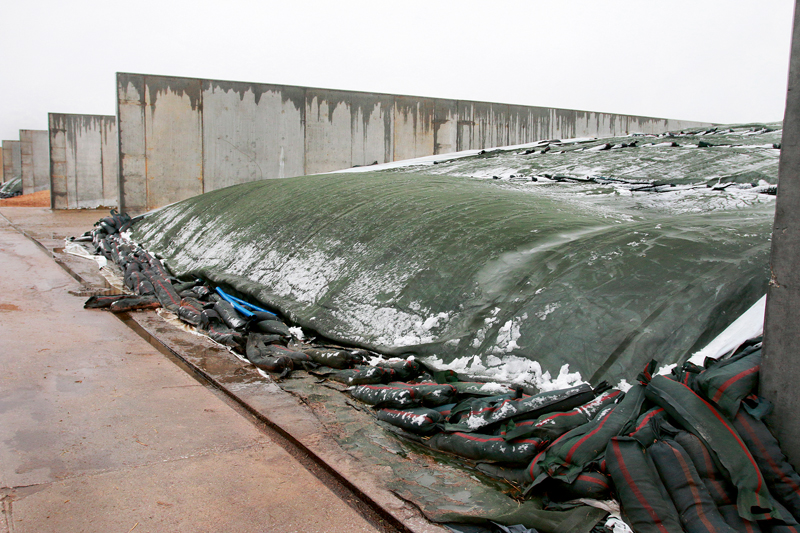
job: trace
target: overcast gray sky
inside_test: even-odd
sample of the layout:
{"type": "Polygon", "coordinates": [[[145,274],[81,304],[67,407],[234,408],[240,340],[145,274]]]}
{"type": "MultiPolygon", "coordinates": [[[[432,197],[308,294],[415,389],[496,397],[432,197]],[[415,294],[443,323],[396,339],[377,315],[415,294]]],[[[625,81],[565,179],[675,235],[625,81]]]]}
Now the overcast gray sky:
{"type": "Polygon", "coordinates": [[[437,0],[392,2],[358,1],[173,0],[128,2],[84,0],[71,1],[7,0],[0,16],[0,138],[17,139],[19,129],[47,129],[47,112],[115,114],[115,71],[272,83],[569,108],[725,123],[779,120],[783,119],[793,8],[792,0],[592,0],[462,1],[437,0]]]}

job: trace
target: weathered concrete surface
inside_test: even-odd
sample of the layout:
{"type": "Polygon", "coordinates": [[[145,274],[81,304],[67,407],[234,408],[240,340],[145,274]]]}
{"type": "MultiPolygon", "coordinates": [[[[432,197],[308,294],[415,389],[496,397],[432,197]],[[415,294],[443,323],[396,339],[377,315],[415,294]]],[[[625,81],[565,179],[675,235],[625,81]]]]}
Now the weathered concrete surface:
{"type": "Polygon", "coordinates": [[[0,183],[4,183],[5,181],[5,169],[3,164],[4,156],[4,152],[1,148],[0,151],[0,183]]]}
{"type": "Polygon", "coordinates": [[[547,138],[624,135],[629,132],[655,133],[709,125],[697,122],[538,107],[251,83],[117,73],[120,178],[120,207],[134,214],[218,188],[261,179],[299,176],[441,153],[525,143],[547,138]]]}
{"type": "Polygon", "coordinates": [[[52,209],[80,209],[95,208],[100,206],[117,207],[119,193],[118,188],[118,139],[115,116],[63,114],[49,113],[50,180],[51,204],[52,209]]]}
{"type": "Polygon", "coordinates": [[[3,162],[3,180],[4,182],[21,176],[21,159],[20,142],[12,140],[2,140],[3,162]]]}
{"type": "MultiPolygon", "coordinates": [[[[72,296],[68,291],[82,288],[37,246],[0,219],[0,337],[3,341],[0,357],[0,488],[0,531],[28,532],[69,531],[103,532],[112,531],[376,531],[373,527],[244,417],[154,349],[109,313],[81,309],[84,297],[72,296]]],[[[52,239],[98,216],[98,212],[59,212],[48,220],[64,223],[56,231],[42,223],[27,226],[30,234],[52,239]]],[[[3,208],[0,212],[19,222],[35,220],[43,211],[3,208]]]]}
{"type": "Polygon", "coordinates": [[[771,276],[766,305],[764,349],[760,386],[762,394],[776,405],[770,421],[783,450],[795,468],[800,468],[800,395],[797,390],[800,379],[800,360],[797,355],[800,344],[800,271],[797,267],[800,262],[800,0],[795,7],[795,13],[786,107],[784,121],[775,220],[772,237],[771,276]]]}
{"type": "Polygon", "coordinates": [[[49,189],[50,183],[50,164],[49,135],[47,130],[20,130],[21,173],[23,182],[23,194],[28,194],[39,191],[49,189]]]}

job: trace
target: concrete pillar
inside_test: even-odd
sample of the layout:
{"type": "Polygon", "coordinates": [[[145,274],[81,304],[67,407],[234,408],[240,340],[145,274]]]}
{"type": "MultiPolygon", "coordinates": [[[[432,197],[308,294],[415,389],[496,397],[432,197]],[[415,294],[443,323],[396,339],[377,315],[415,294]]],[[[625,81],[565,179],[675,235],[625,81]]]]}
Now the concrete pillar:
{"type": "Polygon", "coordinates": [[[800,467],[800,361],[800,272],[797,266],[800,262],[800,19],[800,0],[796,2],[788,87],[783,132],[775,219],[772,238],[771,263],[771,278],[767,294],[763,360],[761,374],[761,394],[775,404],[775,409],[770,419],[770,423],[789,460],[796,468],[800,467]]]}
{"type": "Polygon", "coordinates": [[[3,156],[3,168],[4,182],[21,176],[21,159],[20,142],[11,140],[2,140],[3,156]]]}
{"type": "Polygon", "coordinates": [[[49,134],[47,130],[20,130],[21,173],[23,182],[23,195],[44,190],[49,190],[50,180],[49,134]]]}

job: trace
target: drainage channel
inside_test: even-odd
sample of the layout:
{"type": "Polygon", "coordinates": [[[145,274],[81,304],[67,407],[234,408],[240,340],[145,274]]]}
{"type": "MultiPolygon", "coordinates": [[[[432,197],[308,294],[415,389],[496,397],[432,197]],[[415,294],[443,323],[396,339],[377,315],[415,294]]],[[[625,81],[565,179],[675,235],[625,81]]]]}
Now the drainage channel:
{"type": "Polygon", "coordinates": [[[218,386],[211,377],[184,359],[181,354],[173,350],[147,331],[126,313],[115,314],[123,323],[176,365],[217,396],[237,412],[249,420],[272,440],[284,449],[305,468],[322,482],[340,498],[369,522],[376,529],[385,533],[413,533],[404,524],[381,507],[365,493],[356,487],[328,465],[313,452],[296,439],[274,424],[262,414],[242,402],[232,393],[218,386]]]}

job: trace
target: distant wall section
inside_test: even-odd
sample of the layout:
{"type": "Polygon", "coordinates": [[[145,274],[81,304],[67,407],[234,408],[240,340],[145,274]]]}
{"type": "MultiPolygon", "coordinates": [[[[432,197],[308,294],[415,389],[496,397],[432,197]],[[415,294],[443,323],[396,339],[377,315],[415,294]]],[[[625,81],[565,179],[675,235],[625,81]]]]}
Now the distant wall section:
{"type": "Polygon", "coordinates": [[[22,176],[21,155],[20,142],[13,140],[2,140],[3,162],[3,176],[4,182],[22,176]]]}
{"type": "Polygon", "coordinates": [[[50,184],[49,171],[49,138],[47,130],[20,130],[21,171],[23,186],[23,195],[49,189],[50,184]]]}
{"type": "Polygon", "coordinates": [[[117,73],[120,183],[120,206],[128,212],[141,212],[226,186],[262,179],[298,176],[455,151],[512,145],[550,138],[622,135],[631,132],[654,133],[709,125],[705,123],[548,108],[252,83],[117,73]]]}
{"type": "Polygon", "coordinates": [[[117,121],[115,116],[65,114],[49,113],[49,159],[50,163],[49,176],[51,195],[51,208],[56,209],[77,209],[103,207],[116,207],[118,203],[118,151],[117,121]]]}

